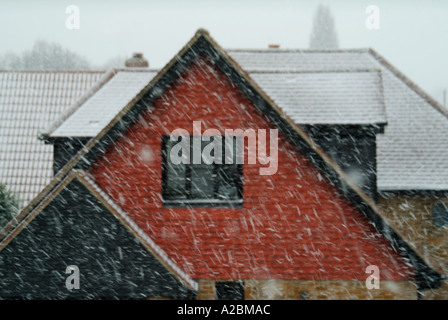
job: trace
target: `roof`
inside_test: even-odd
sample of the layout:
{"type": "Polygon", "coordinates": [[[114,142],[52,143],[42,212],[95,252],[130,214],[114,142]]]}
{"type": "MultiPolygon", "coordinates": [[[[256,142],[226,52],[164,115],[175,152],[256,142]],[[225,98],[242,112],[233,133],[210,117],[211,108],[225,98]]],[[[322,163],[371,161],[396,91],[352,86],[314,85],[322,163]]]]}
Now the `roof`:
{"type": "Polygon", "coordinates": [[[387,122],[385,113],[381,74],[380,70],[366,70],[319,72],[305,71],[295,72],[291,71],[287,72],[250,72],[251,76],[276,103],[298,124],[375,124],[383,124],[387,122]]]}
{"type": "MultiPolygon", "coordinates": [[[[302,118],[309,118],[310,111],[292,103],[285,108],[282,104],[285,100],[294,102],[293,98],[274,93],[271,88],[272,84],[263,82],[263,77],[269,78],[273,72],[289,77],[288,73],[311,72],[347,71],[351,73],[355,70],[381,69],[387,123],[384,134],[377,136],[377,183],[379,191],[402,190],[448,190],[448,126],[447,111],[376,52],[370,49],[339,50],[327,51],[270,49],[272,50],[228,50],[229,55],[256,80],[260,81],[260,86],[275,100],[279,100],[279,106],[299,124],[303,124],[302,118]]],[[[363,102],[360,106],[365,107],[363,102]]]]}
{"type": "MultiPolygon", "coordinates": [[[[263,89],[296,123],[303,124],[382,124],[386,123],[381,75],[380,70],[369,70],[337,71],[327,72],[254,72],[250,75],[263,89]]],[[[62,137],[93,137],[115,116],[122,106],[144,87],[157,72],[140,70],[141,72],[132,72],[120,71],[85,103],[75,111],[57,128],[45,133],[49,138],[62,137]]]]}
{"type": "Polygon", "coordinates": [[[45,199],[22,219],[20,224],[4,237],[0,243],[0,252],[14,239],[14,237],[18,234],[56,197],[69,183],[75,179],[82,183],[131,233],[175,276],[191,289],[197,291],[198,287],[197,282],[194,281],[174,263],[160,247],[142,230],[136,224],[125,211],[124,211],[91,179],[87,173],[77,170],[73,170],[59,183],[54,185],[51,191],[46,195],[45,199]]]}
{"type": "MultiPolygon", "coordinates": [[[[241,67],[249,73],[260,72],[301,72],[324,71],[349,71],[366,69],[366,62],[369,58],[364,55],[368,50],[364,49],[346,50],[289,50],[277,49],[255,50],[248,49],[248,50],[239,49],[235,50],[229,49],[227,52],[241,67]]],[[[369,68],[373,67],[370,64],[369,68]]]]}
{"type": "MultiPolygon", "coordinates": [[[[384,134],[377,135],[377,185],[379,191],[404,190],[448,190],[448,129],[447,112],[419,88],[375,52],[369,49],[323,51],[303,50],[286,50],[227,50],[228,54],[250,75],[270,98],[297,124],[358,124],[387,123],[384,134]]],[[[94,113],[98,109],[85,108],[76,112],[51,136],[72,134],[80,136],[87,136],[99,130],[104,121],[95,119],[94,113]]],[[[144,74],[135,73],[137,83],[144,74]]],[[[155,72],[148,72],[147,77],[151,78],[155,72]]],[[[111,112],[108,117],[103,118],[110,120],[111,112]]],[[[112,82],[111,90],[116,83],[112,82]]]]}
{"type": "Polygon", "coordinates": [[[53,176],[53,147],[37,139],[40,132],[59,117],[61,113],[78,99],[103,76],[103,71],[0,71],[0,182],[4,183],[19,197],[21,208],[39,193],[45,185],[49,183],[53,176]]]}
{"type": "MultiPolygon", "coordinates": [[[[380,191],[399,190],[448,190],[448,112],[402,75],[385,63],[383,75],[384,87],[387,110],[388,122],[384,135],[377,136],[377,161],[378,183],[380,191]]],[[[371,57],[375,59],[380,56],[373,53],[371,57]]],[[[385,60],[375,60],[380,64],[385,60]]]]}
{"type": "Polygon", "coordinates": [[[121,109],[125,105],[143,89],[155,75],[155,71],[137,69],[133,71],[127,70],[115,70],[115,73],[105,85],[91,95],[79,108],[72,110],[73,113],[64,115],[67,119],[61,123],[58,127],[51,129],[48,135],[50,138],[61,137],[94,137],[104,128],[121,109]]]}
{"type": "MultiPolygon", "coordinates": [[[[256,106],[289,137],[291,142],[306,154],[309,158],[335,185],[340,186],[340,181],[344,182],[346,189],[345,195],[353,205],[366,215],[379,231],[383,233],[392,243],[394,247],[408,255],[413,262],[419,273],[423,274],[419,279],[420,288],[439,286],[442,277],[425,259],[419,252],[412,248],[394,228],[373,201],[354,183],[347,176],[322,150],[314,144],[306,133],[286,115],[264,91],[227,54],[205,31],[199,30],[186,46],[133,98],[125,105],[103,129],[60,170],[51,182],[17,217],[18,223],[48,197],[49,192],[73,169],[86,169],[118,138],[127,127],[137,119],[141,112],[147,109],[151,102],[162,94],[167,87],[178,77],[199,54],[205,54],[214,61],[256,106]]],[[[14,227],[15,223],[13,220],[3,231],[3,234],[14,227]]]]}
{"type": "MultiPolygon", "coordinates": [[[[446,118],[448,112],[373,50],[364,49],[324,51],[275,49],[271,50],[227,50],[231,57],[242,66],[269,96],[298,124],[338,121],[349,123],[367,121],[387,121],[385,133],[377,136],[377,183],[379,191],[408,190],[448,190],[448,122],[446,118]],[[337,101],[352,108],[339,108],[337,113],[327,114],[319,106],[335,107],[337,101]],[[369,88],[369,95],[359,96],[356,90],[351,89],[358,78],[363,87],[369,88]],[[351,95],[355,101],[362,101],[363,108],[354,108],[351,100],[345,103],[351,95]],[[332,87],[330,77],[340,77],[348,86],[341,82],[332,87]],[[342,89],[352,91],[347,95],[340,93],[342,89]],[[370,106],[370,111],[364,116],[363,109],[370,106]],[[382,89],[378,87],[379,76],[382,81],[382,89]],[[327,93],[321,96],[318,86],[327,93]],[[382,112],[382,102],[385,106],[385,116],[382,112]],[[286,86],[288,90],[278,90],[286,86]],[[358,115],[352,118],[353,111],[358,115]],[[322,82],[328,84],[322,88],[322,82]]],[[[53,147],[35,138],[41,133],[66,134],[93,136],[110,120],[118,104],[113,107],[92,103],[108,90],[94,93],[117,74],[121,75],[110,84],[116,84],[129,76],[137,91],[141,85],[140,79],[151,79],[156,71],[127,72],[117,70],[106,76],[103,71],[0,71],[0,182],[5,183],[19,198],[21,207],[25,206],[53,177],[53,147]],[[91,108],[77,109],[89,98],[91,108]],[[112,111],[105,117],[98,118],[105,111],[112,111]],[[76,124],[83,130],[72,130],[76,124]],[[72,115],[70,122],[60,125],[72,115]],[[103,108],[99,114],[99,105],[103,108]]],[[[122,82],[127,89],[119,98],[123,102],[130,95],[128,83],[122,82]]]]}

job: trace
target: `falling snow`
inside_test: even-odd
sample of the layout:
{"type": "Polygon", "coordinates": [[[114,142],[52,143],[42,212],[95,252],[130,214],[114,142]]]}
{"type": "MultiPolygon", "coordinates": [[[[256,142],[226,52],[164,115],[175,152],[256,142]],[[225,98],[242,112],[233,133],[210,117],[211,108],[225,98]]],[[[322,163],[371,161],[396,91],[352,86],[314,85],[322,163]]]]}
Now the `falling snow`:
{"type": "MultiPolygon", "coordinates": [[[[225,51],[201,29],[180,53],[160,72],[138,68],[108,73],[94,89],[86,89],[80,101],[60,112],[59,120],[49,116],[39,128],[40,139],[54,146],[54,161],[61,161],[60,170],[39,189],[39,195],[0,231],[0,297],[33,299],[168,298],[178,299],[213,298],[217,295],[239,297],[242,283],[245,299],[371,299],[446,298],[445,282],[437,289],[447,270],[446,224],[448,213],[448,165],[442,159],[447,149],[448,118],[437,107],[371,50],[314,52],[290,51],[225,51]],[[244,139],[244,163],[171,163],[166,139],[174,129],[184,128],[188,136],[195,133],[195,122],[204,130],[224,135],[225,129],[279,129],[278,138],[265,143],[276,147],[278,170],[270,176],[259,174],[267,163],[247,161],[252,151],[260,156],[260,136],[253,141],[258,151],[249,148],[251,137],[244,139]],[[80,288],[68,289],[66,267],[76,265],[80,271],[80,288]],[[372,278],[366,271],[369,266],[377,266],[381,273],[372,278]],[[380,281],[378,289],[365,288],[370,278],[380,281]],[[63,143],[63,152],[57,153],[57,143],[63,143]],[[417,105],[416,115],[408,110],[417,105]],[[436,143],[427,143],[433,135],[436,143]]],[[[15,143],[2,139],[9,134],[0,127],[2,153],[0,157],[0,178],[4,177],[15,143]]],[[[0,73],[0,101],[13,97],[15,78],[0,73]]],[[[14,125],[10,105],[0,104],[0,115],[9,116],[0,122],[8,128],[14,125]]],[[[17,158],[17,172],[32,161],[17,158]]],[[[41,148],[42,156],[53,155],[51,148],[41,148]]],[[[34,142],[22,146],[35,146],[38,134],[36,129],[34,142]]]]}

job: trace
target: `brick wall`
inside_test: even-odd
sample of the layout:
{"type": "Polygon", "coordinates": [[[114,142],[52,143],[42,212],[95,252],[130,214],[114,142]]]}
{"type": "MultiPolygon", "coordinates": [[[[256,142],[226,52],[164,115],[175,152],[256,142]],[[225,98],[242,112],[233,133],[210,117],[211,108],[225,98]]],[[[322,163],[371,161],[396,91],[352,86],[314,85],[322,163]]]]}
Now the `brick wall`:
{"type": "Polygon", "coordinates": [[[408,281],[380,281],[380,289],[367,289],[364,281],[303,281],[273,280],[247,280],[246,285],[245,298],[249,300],[252,299],[268,299],[303,300],[307,299],[314,300],[364,300],[379,299],[383,300],[394,299],[416,299],[417,295],[415,283],[408,281]]]}
{"type": "Polygon", "coordinates": [[[198,283],[198,290],[197,299],[200,300],[215,300],[216,298],[215,285],[215,281],[213,280],[199,280],[198,283]]]}
{"type": "MultiPolygon", "coordinates": [[[[380,281],[380,289],[367,289],[365,281],[312,281],[290,280],[278,280],[274,279],[266,280],[260,280],[250,279],[244,281],[245,287],[244,299],[249,300],[353,300],[413,300],[417,299],[417,292],[415,283],[408,281],[380,281]]],[[[197,299],[202,300],[215,300],[214,280],[200,280],[197,299]]]]}
{"type": "MultiPolygon", "coordinates": [[[[397,230],[401,232],[409,242],[414,244],[419,251],[425,255],[434,267],[441,271],[444,275],[448,275],[448,231],[447,227],[436,227],[433,222],[432,213],[435,203],[442,202],[448,205],[448,197],[434,196],[404,195],[394,195],[390,194],[381,196],[378,203],[386,215],[393,223],[397,230]]],[[[448,284],[445,282],[439,290],[425,290],[422,296],[423,299],[448,299],[448,284]]]]}
{"type": "Polygon", "coordinates": [[[323,176],[318,169],[279,131],[278,170],[274,176],[263,176],[259,174],[260,164],[248,165],[246,160],[243,166],[243,185],[244,203],[242,208],[167,208],[162,203],[161,164],[161,137],[178,128],[187,129],[191,135],[193,121],[201,120],[202,130],[211,128],[220,130],[223,135],[223,129],[276,129],[245,95],[234,86],[223,72],[207,60],[201,58],[192,64],[153,104],[97,161],[90,170],[96,181],[179,266],[195,279],[238,279],[257,278],[349,280],[356,279],[365,279],[365,268],[369,265],[378,265],[383,272],[385,280],[409,280],[413,273],[396,252],[392,250],[388,241],[376,231],[363,215],[350,204],[323,176]]]}

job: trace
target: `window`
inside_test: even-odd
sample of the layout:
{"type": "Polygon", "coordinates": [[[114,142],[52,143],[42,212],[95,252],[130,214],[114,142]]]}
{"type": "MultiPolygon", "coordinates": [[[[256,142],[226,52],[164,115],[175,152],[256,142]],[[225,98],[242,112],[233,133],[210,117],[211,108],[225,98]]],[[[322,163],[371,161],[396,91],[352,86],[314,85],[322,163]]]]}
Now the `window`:
{"type": "Polygon", "coordinates": [[[217,300],[244,300],[244,283],[240,281],[236,282],[216,282],[215,286],[216,292],[216,296],[217,300]]]}
{"type": "Polygon", "coordinates": [[[448,222],[448,209],[446,205],[442,203],[436,203],[433,209],[433,221],[436,226],[439,227],[445,226],[448,222]]]}
{"type": "MultiPolygon", "coordinates": [[[[171,150],[179,141],[171,141],[169,135],[162,137],[162,192],[164,205],[173,206],[182,206],[186,205],[201,206],[241,206],[242,202],[242,165],[236,163],[236,138],[233,138],[233,146],[228,147],[233,149],[232,153],[233,157],[232,164],[226,164],[225,158],[229,153],[226,156],[224,138],[222,142],[222,158],[221,164],[212,162],[215,156],[213,149],[209,154],[213,159],[206,159],[208,152],[203,152],[205,147],[214,141],[213,137],[208,141],[201,141],[201,155],[199,164],[193,164],[193,139],[189,139],[189,146],[191,158],[186,164],[182,163],[176,164],[170,158],[171,150]]],[[[180,151],[179,157],[184,156],[180,151]]]]}

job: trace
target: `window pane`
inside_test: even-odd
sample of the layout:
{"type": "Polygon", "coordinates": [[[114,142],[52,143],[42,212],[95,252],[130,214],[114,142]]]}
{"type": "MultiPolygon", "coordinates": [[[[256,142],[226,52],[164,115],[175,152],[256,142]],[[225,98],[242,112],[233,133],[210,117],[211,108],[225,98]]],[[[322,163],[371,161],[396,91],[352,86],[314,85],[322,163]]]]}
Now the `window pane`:
{"type": "Polygon", "coordinates": [[[213,165],[191,165],[191,198],[196,199],[210,199],[214,198],[214,182],[213,165]]]}
{"type": "MultiPolygon", "coordinates": [[[[203,161],[209,161],[214,159],[208,157],[208,152],[204,152],[204,147],[211,143],[212,143],[213,139],[209,139],[212,141],[201,141],[201,164],[190,164],[191,174],[191,199],[214,199],[214,164],[207,164],[203,161]]],[[[193,150],[193,139],[191,139],[191,144],[192,149],[191,154],[197,150],[193,150]]],[[[215,155],[211,151],[211,156],[215,155]]]]}
{"type": "Polygon", "coordinates": [[[186,166],[183,164],[173,164],[170,160],[170,155],[171,147],[178,142],[167,140],[166,142],[165,155],[165,159],[167,159],[166,168],[166,183],[164,192],[164,196],[168,199],[179,199],[186,198],[186,166]]]}
{"type": "Polygon", "coordinates": [[[166,184],[165,193],[167,197],[172,199],[177,198],[175,199],[182,198],[186,198],[186,180],[185,176],[186,170],[185,166],[181,164],[180,165],[176,165],[170,164],[172,165],[168,165],[167,179],[166,184]]]}
{"type": "Polygon", "coordinates": [[[217,188],[217,197],[220,199],[238,199],[238,188],[235,179],[237,172],[237,165],[218,165],[217,188]]]}
{"type": "MultiPolygon", "coordinates": [[[[227,200],[233,200],[239,198],[238,189],[238,181],[239,177],[237,161],[237,151],[240,152],[243,150],[237,150],[237,139],[241,139],[241,137],[233,137],[232,141],[231,139],[232,144],[224,144],[223,149],[224,158],[222,164],[223,165],[217,165],[217,179],[216,183],[217,197],[218,199],[227,200]],[[225,164],[228,159],[232,159],[233,164],[225,164]]],[[[226,143],[228,140],[226,138],[226,143]]]]}

